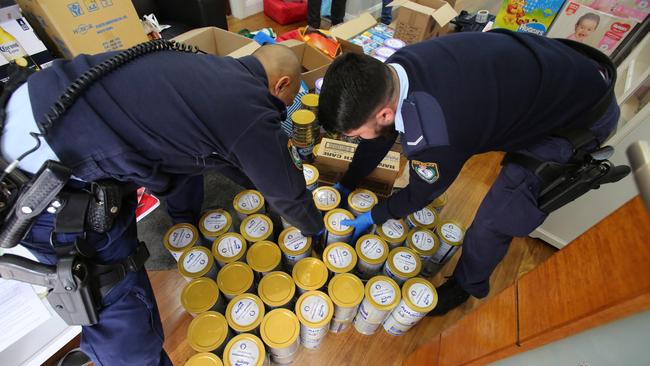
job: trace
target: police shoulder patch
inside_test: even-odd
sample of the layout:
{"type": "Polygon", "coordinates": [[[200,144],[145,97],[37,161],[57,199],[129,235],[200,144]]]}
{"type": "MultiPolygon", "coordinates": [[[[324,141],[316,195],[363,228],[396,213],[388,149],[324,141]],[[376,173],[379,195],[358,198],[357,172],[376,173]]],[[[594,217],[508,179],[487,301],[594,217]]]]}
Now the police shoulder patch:
{"type": "Polygon", "coordinates": [[[417,173],[419,177],[427,183],[431,184],[437,181],[440,176],[438,167],[437,163],[423,162],[416,160],[411,160],[411,166],[413,170],[417,173]]]}
{"type": "Polygon", "coordinates": [[[288,145],[288,151],[294,165],[297,169],[302,171],[303,169],[302,161],[299,155],[297,148],[292,144],[291,140],[289,140],[288,145]]]}

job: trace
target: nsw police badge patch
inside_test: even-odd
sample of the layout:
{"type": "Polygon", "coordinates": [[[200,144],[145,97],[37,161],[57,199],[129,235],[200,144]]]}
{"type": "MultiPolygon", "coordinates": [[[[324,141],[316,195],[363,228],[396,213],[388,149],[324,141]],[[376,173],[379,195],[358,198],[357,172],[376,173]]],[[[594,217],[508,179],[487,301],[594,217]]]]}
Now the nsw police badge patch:
{"type": "Polygon", "coordinates": [[[419,177],[427,183],[431,184],[437,181],[440,176],[439,172],[438,165],[435,163],[422,162],[417,160],[412,160],[411,165],[412,169],[417,173],[419,177]]]}
{"type": "Polygon", "coordinates": [[[302,171],[303,169],[302,161],[298,152],[298,149],[294,146],[293,145],[291,141],[289,141],[288,144],[288,150],[293,163],[297,169],[302,171]]]}

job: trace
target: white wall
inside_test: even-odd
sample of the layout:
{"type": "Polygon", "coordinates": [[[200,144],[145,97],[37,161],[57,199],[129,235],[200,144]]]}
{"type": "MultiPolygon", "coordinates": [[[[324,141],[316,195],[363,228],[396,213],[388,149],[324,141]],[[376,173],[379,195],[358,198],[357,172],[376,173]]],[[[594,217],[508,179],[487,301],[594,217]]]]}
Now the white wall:
{"type": "Polygon", "coordinates": [[[233,17],[240,19],[242,19],[258,13],[263,11],[263,0],[229,0],[232,12],[233,17]]]}

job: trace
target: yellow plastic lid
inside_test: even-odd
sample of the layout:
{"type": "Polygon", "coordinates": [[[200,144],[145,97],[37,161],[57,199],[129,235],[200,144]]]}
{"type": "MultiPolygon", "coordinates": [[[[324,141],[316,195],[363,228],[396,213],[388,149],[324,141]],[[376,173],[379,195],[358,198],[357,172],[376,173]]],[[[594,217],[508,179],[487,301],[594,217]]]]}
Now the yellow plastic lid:
{"type": "Polygon", "coordinates": [[[223,366],[223,364],[219,357],[212,353],[206,352],[196,354],[186,361],[185,366],[223,366]]]}
{"type": "Polygon", "coordinates": [[[215,210],[211,210],[207,212],[201,217],[200,221],[200,225],[199,229],[205,237],[215,238],[222,235],[230,230],[232,223],[232,219],[230,213],[225,210],[221,209],[217,209],[215,210]]]}
{"type": "Polygon", "coordinates": [[[21,56],[22,57],[17,57],[17,58],[13,60],[16,64],[17,65],[23,67],[27,67],[29,63],[28,62],[25,58],[21,56]]]}
{"type": "Polygon", "coordinates": [[[258,296],[248,293],[244,293],[233,298],[228,304],[225,315],[230,327],[237,332],[248,332],[258,327],[261,323],[265,313],[263,301],[258,296]]]}
{"type": "Polygon", "coordinates": [[[244,190],[236,195],[233,201],[233,206],[237,213],[248,215],[253,214],[257,212],[264,207],[264,198],[261,193],[256,190],[244,190]]]}
{"type": "Polygon", "coordinates": [[[384,311],[389,311],[395,308],[399,303],[401,299],[401,294],[399,286],[394,280],[386,276],[380,275],[372,278],[368,281],[365,287],[365,296],[372,305],[379,310],[384,311]]]}
{"type": "Polygon", "coordinates": [[[266,358],[266,353],[264,345],[258,337],[252,334],[244,333],[236,336],[227,344],[223,355],[225,366],[238,366],[242,365],[259,366],[264,365],[266,358]]]}
{"type": "Polygon", "coordinates": [[[434,208],[429,206],[426,206],[420,210],[413,213],[408,216],[411,222],[415,223],[415,226],[421,227],[429,229],[433,229],[436,227],[438,219],[438,215],[434,208]]]}
{"type": "Polygon", "coordinates": [[[312,238],[303,236],[301,232],[297,228],[293,227],[289,227],[280,233],[278,242],[280,247],[281,251],[289,255],[297,256],[304,253],[311,249],[312,238]]]}
{"type": "Polygon", "coordinates": [[[179,259],[178,266],[179,271],[183,276],[191,278],[197,278],[205,276],[210,271],[214,264],[214,258],[209,249],[201,246],[196,246],[184,252],[179,259]]]}
{"type": "Polygon", "coordinates": [[[375,193],[369,190],[365,189],[357,189],[349,194],[348,199],[348,204],[350,208],[357,212],[364,213],[369,211],[378,203],[378,199],[375,193]]]}
{"type": "Polygon", "coordinates": [[[199,238],[198,231],[194,225],[186,223],[181,223],[173,226],[166,232],[163,238],[163,243],[166,249],[175,252],[182,252],[195,245],[199,238]]]}
{"type": "Polygon", "coordinates": [[[428,281],[422,278],[411,278],[405,282],[402,288],[402,298],[408,307],[418,312],[427,313],[434,309],[437,304],[438,296],[435,287],[428,281]]]}
{"type": "Polygon", "coordinates": [[[244,293],[252,287],[254,279],[253,271],[247,264],[240,262],[233,262],[224,266],[219,272],[217,276],[217,284],[219,288],[225,295],[234,296],[244,293]]]}
{"type": "Polygon", "coordinates": [[[239,234],[230,232],[221,236],[214,240],[212,248],[212,253],[219,262],[225,263],[229,263],[237,261],[243,257],[246,252],[247,247],[246,240],[239,234]]]}
{"type": "Polygon", "coordinates": [[[431,256],[438,250],[439,246],[439,240],[437,236],[430,230],[425,228],[419,227],[414,227],[409,233],[407,239],[407,247],[411,249],[421,256],[431,256]]]}
{"type": "Polygon", "coordinates": [[[324,293],[320,291],[308,291],[299,297],[295,309],[295,313],[302,324],[309,327],[316,328],[320,328],[326,326],[332,319],[334,311],[332,300],[324,293]]]}
{"type": "Polygon", "coordinates": [[[321,211],[328,211],[333,209],[339,206],[341,199],[340,193],[334,188],[330,186],[325,186],[317,188],[313,191],[313,196],[316,207],[321,211]]]}
{"type": "Polygon", "coordinates": [[[291,114],[291,119],[294,124],[298,125],[302,125],[306,126],[310,124],[315,123],[314,122],[316,118],[315,114],[311,111],[306,109],[301,109],[296,111],[291,114]]]}
{"type": "Polygon", "coordinates": [[[328,269],[335,273],[346,273],[351,271],[357,264],[357,256],[355,250],[348,244],[340,242],[336,242],[328,245],[323,252],[323,261],[326,265],[328,269]]]}
{"type": "Polygon", "coordinates": [[[381,225],[377,225],[377,234],[388,243],[398,243],[403,242],[406,238],[408,234],[406,225],[403,219],[389,219],[381,225]]]}
{"type": "Polygon", "coordinates": [[[367,234],[358,238],[356,245],[356,252],[360,260],[370,264],[377,264],[385,262],[389,254],[389,249],[387,243],[379,236],[372,234],[367,234]]]}
{"type": "Polygon", "coordinates": [[[263,273],[271,271],[278,267],[281,261],[281,251],[278,245],[269,241],[261,241],[254,244],[249,248],[246,256],[246,260],[249,265],[254,271],[263,273]]]}
{"type": "Polygon", "coordinates": [[[242,222],[240,228],[240,232],[246,240],[252,242],[256,242],[266,240],[272,235],[273,231],[273,224],[271,220],[268,216],[260,214],[254,214],[245,218],[242,222]]]}
{"type": "Polygon", "coordinates": [[[433,201],[432,201],[430,205],[434,208],[441,208],[445,206],[447,204],[448,200],[448,196],[446,192],[442,194],[433,201]]]}
{"type": "Polygon", "coordinates": [[[317,108],[319,104],[319,94],[310,93],[306,94],[301,97],[301,102],[303,106],[311,108],[317,108]]]}
{"type": "Polygon", "coordinates": [[[336,235],[341,236],[351,234],[354,228],[350,226],[345,226],[340,223],[344,220],[350,220],[354,219],[354,215],[348,211],[343,209],[333,209],[326,214],[324,218],[324,224],[327,231],[336,235]]]}
{"type": "Polygon", "coordinates": [[[198,314],[210,310],[218,301],[220,296],[219,289],[215,281],[209,278],[201,277],[192,280],[185,285],[181,293],[181,304],[187,312],[198,314]]]}
{"type": "Polygon", "coordinates": [[[191,347],[198,352],[210,352],[219,348],[224,343],[228,336],[229,332],[228,324],[225,317],[221,314],[214,311],[209,311],[200,314],[192,320],[188,328],[187,339],[191,347]]]}
{"type": "Polygon", "coordinates": [[[297,316],[292,311],[285,309],[275,309],[265,315],[260,328],[261,337],[265,344],[272,348],[286,348],[294,344],[298,339],[300,332],[300,324],[297,316]]]}
{"type": "Polygon", "coordinates": [[[292,277],[286,273],[281,271],[275,271],[269,273],[261,279],[258,285],[258,294],[264,303],[271,307],[279,307],[288,303],[293,299],[296,290],[294,281],[292,277]]]}
{"type": "Polygon", "coordinates": [[[411,249],[404,247],[398,247],[390,251],[388,258],[386,262],[392,272],[403,278],[409,278],[417,276],[420,272],[421,268],[421,261],[419,256],[411,249]]]}
{"type": "Polygon", "coordinates": [[[354,307],[360,304],[364,297],[364,285],[358,277],[350,273],[336,274],[328,284],[328,293],[333,303],[341,307],[354,307]]]}
{"type": "Polygon", "coordinates": [[[329,273],[327,267],[324,262],[316,258],[308,257],[309,258],[304,258],[297,262],[294,267],[292,272],[292,276],[296,285],[304,290],[314,290],[322,288],[327,282],[329,273]]]}
{"type": "Polygon", "coordinates": [[[309,164],[303,164],[303,173],[306,183],[308,186],[313,184],[317,182],[319,178],[319,173],[318,169],[314,166],[309,164]]]}
{"type": "Polygon", "coordinates": [[[455,246],[461,245],[464,239],[465,232],[465,228],[458,221],[452,220],[444,220],[439,223],[437,230],[440,239],[446,243],[450,245],[455,246]]]}

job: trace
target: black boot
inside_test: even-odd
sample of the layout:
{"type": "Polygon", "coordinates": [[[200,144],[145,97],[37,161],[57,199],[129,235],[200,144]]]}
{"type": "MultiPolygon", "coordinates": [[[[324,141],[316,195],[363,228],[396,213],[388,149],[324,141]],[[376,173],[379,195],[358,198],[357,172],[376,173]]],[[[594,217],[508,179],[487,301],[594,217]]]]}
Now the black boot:
{"type": "Polygon", "coordinates": [[[462,304],[469,298],[470,294],[465,291],[455,280],[452,276],[446,282],[436,289],[438,296],[438,302],[435,308],[426,315],[429,316],[436,316],[443,315],[462,304]]]}

